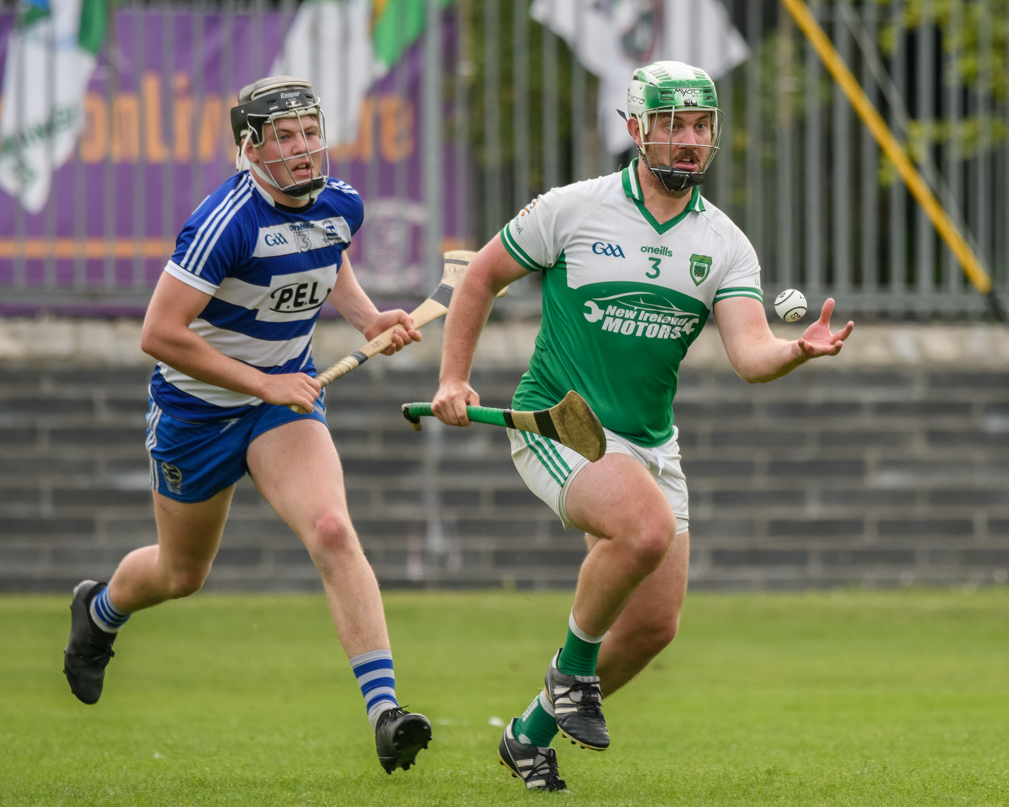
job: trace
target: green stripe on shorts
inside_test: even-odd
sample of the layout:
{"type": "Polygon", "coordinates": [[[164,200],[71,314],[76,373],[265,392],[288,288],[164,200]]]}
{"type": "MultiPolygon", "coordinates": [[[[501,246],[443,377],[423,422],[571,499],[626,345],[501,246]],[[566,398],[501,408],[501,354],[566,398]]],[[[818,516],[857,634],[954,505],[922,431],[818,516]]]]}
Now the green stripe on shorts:
{"type": "Polygon", "coordinates": [[[570,468],[554,446],[547,439],[539,439],[533,434],[526,432],[521,432],[523,438],[528,446],[534,453],[559,486],[563,486],[571,472],[570,468]]]}

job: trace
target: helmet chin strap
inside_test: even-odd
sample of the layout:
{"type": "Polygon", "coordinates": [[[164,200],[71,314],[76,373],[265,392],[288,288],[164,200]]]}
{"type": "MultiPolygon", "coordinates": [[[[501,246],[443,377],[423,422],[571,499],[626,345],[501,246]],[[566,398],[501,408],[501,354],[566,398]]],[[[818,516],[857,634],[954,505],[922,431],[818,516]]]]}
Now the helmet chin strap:
{"type": "Polygon", "coordinates": [[[293,185],[286,188],[279,185],[269,171],[265,171],[256,163],[250,161],[249,166],[254,173],[261,179],[279,190],[284,194],[300,201],[308,199],[313,200],[318,197],[323,188],[322,183],[316,183],[314,179],[308,183],[304,183],[300,185],[293,185]]]}
{"type": "Polygon", "coordinates": [[[317,181],[313,178],[310,182],[297,185],[291,185],[286,188],[279,185],[269,171],[265,171],[256,163],[249,161],[249,166],[254,173],[264,181],[276,188],[289,197],[302,201],[307,199],[314,200],[319,196],[325,184],[317,181]]]}
{"type": "Polygon", "coordinates": [[[638,146],[638,151],[646,166],[667,191],[680,193],[704,183],[705,175],[704,171],[684,171],[665,166],[652,166],[643,150],[638,146]]]}

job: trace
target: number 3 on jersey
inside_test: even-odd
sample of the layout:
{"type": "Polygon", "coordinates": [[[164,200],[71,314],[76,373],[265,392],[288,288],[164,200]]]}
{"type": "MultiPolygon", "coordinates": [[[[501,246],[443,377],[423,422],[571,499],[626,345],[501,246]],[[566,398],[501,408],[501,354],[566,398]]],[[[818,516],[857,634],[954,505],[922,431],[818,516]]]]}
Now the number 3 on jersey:
{"type": "Polygon", "coordinates": [[[652,269],[645,273],[649,279],[656,279],[660,273],[660,258],[651,257],[647,259],[652,263],[652,269]]]}

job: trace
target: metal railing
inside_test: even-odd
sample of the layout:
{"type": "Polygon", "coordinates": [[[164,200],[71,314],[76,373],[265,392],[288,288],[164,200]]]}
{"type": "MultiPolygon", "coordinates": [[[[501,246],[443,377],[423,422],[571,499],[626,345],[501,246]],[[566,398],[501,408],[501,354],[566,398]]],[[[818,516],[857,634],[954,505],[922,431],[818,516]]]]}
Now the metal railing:
{"type": "MultiPolygon", "coordinates": [[[[366,220],[350,252],[366,289],[390,301],[424,293],[440,274],[439,255],[445,248],[477,248],[534,196],[558,184],[614,171],[633,155],[606,152],[597,105],[600,81],[582,67],[562,39],[529,17],[529,0],[427,0],[419,36],[411,41],[410,20],[393,21],[403,54],[361,99],[357,138],[331,149],[333,173],[358,188],[366,202],[366,220]]],[[[200,200],[235,169],[227,115],[239,88],[272,70],[301,6],[295,0],[225,3],[120,4],[87,88],[83,130],[70,160],[55,172],[51,192],[39,212],[29,212],[11,195],[0,190],[0,312],[137,313],[143,309],[184,221],[200,200]]],[[[775,1],[723,0],[730,20],[749,44],[750,58],[717,80],[726,129],[704,194],[747,232],[762,262],[765,293],[794,285],[814,299],[832,294],[845,311],[873,317],[935,316],[977,319],[988,315],[988,302],[972,286],[789,16],[775,1]]],[[[1009,9],[1004,1],[810,2],[808,6],[972,246],[1002,297],[1009,295],[1009,78],[1006,55],[1009,9]]],[[[303,44],[321,69],[348,75],[353,65],[327,57],[331,29],[303,44]]],[[[536,312],[535,284],[519,284],[508,310],[519,314],[536,312]]],[[[0,46],[5,61],[17,17],[0,12],[0,46]]],[[[354,95],[348,89],[326,113],[335,122],[347,114],[354,95]]],[[[336,3],[341,24],[353,22],[350,3],[336,3]]],[[[8,138],[1,161],[17,146],[8,138]]]]}

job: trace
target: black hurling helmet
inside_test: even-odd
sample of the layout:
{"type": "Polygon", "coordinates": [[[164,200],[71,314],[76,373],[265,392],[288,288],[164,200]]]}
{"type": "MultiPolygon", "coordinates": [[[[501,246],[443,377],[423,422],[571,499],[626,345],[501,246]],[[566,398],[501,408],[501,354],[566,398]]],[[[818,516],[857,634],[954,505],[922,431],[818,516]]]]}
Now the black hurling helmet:
{"type": "Polygon", "coordinates": [[[325,186],[329,171],[328,148],[325,133],[325,122],[320,103],[309,81],[288,76],[275,76],[262,79],[243,88],[238,97],[238,105],[231,109],[231,123],[237,149],[236,169],[241,170],[247,165],[262,178],[289,196],[300,199],[316,198],[325,186]],[[254,164],[249,165],[244,156],[245,143],[249,142],[260,148],[264,142],[264,129],[272,126],[276,137],[275,121],[285,118],[296,119],[302,130],[302,135],[307,149],[307,138],[304,131],[305,117],[317,117],[320,133],[321,147],[298,154],[264,162],[265,172],[254,164]],[[313,168],[310,182],[281,186],[274,177],[271,166],[282,162],[290,171],[291,165],[305,158],[313,168]],[[320,152],[326,155],[323,172],[316,175],[312,156],[320,152]]]}

